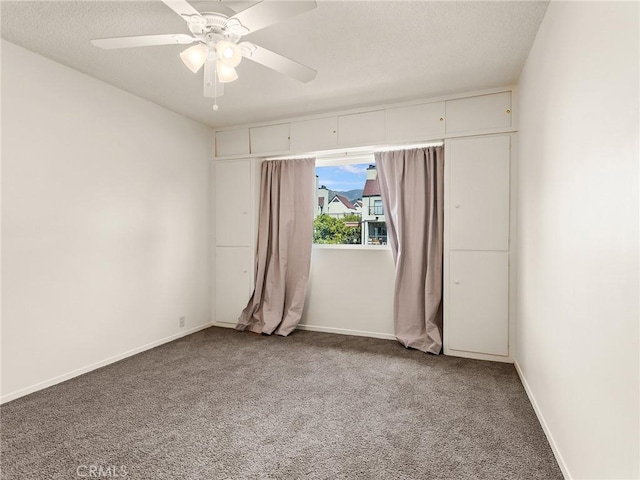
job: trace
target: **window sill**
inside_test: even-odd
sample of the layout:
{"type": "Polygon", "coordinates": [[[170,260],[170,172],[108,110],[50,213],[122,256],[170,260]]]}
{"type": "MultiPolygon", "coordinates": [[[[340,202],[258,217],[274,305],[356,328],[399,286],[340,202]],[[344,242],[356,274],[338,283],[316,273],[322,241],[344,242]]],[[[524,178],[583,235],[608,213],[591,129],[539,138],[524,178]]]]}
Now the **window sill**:
{"type": "Polygon", "coordinates": [[[331,250],[381,250],[391,250],[390,245],[361,245],[339,244],[312,244],[313,249],[326,250],[324,249],[331,250]]]}

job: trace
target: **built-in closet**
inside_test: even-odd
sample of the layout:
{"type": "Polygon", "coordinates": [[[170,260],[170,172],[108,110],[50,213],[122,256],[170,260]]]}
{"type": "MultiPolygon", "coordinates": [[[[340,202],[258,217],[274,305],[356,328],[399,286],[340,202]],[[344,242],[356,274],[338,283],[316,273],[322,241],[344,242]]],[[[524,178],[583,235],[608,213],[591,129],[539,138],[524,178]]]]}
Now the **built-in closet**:
{"type": "MultiPolygon", "coordinates": [[[[366,147],[401,145],[414,142],[445,141],[445,230],[443,311],[444,315],[444,354],[508,362],[513,362],[515,270],[513,259],[515,195],[514,185],[516,128],[515,113],[515,92],[511,87],[467,94],[274,122],[223,129],[216,132],[214,169],[215,237],[214,285],[215,321],[220,326],[232,327],[251,294],[253,280],[259,164],[263,158],[287,155],[313,155],[318,152],[345,151],[366,147]]],[[[345,318],[344,333],[350,333],[349,319],[345,318]]],[[[322,330],[321,319],[312,328],[322,330]]]]}

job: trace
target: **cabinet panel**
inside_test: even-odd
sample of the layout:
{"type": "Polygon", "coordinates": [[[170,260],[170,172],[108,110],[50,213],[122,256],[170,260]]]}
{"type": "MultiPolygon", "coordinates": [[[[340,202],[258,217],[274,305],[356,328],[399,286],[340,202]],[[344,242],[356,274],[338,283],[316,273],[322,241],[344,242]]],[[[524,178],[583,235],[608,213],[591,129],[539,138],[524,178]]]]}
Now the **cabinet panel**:
{"type": "Polygon", "coordinates": [[[431,139],[445,134],[445,102],[433,103],[386,109],[386,140],[393,141],[407,139],[431,139]]]}
{"type": "Polygon", "coordinates": [[[450,142],[450,186],[449,231],[450,239],[449,248],[453,250],[509,250],[509,207],[510,185],[510,137],[506,135],[479,138],[455,139],[450,142]]]}
{"type": "Polygon", "coordinates": [[[225,131],[219,131],[215,133],[216,156],[221,157],[225,156],[249,154],[249,131],[246,127],[242,129],[240,129],[225,131]]]}
{"type": "Polygon", "coordinates": [[[291,140],[290,142],[291,150],[295,152],[307,152],[331,148],[337,146],[337,116],[294,122],[291,123],[291,140]]]}
{"type": "Polygon", "coordinates": [[[236,323],[241,312],[247,304],[252,292],[252,247],[216,247],[215,274],[215,318],[216,322],[236,323]]]}
{"type": "Polygon", "coordinates": [[[252,195],[251,194],[251,165],[249,160],[216,162],[215,167],[215,230],[217,246],[251,246],[251,217],[250,212],[252,195]]]}
{"type": "Polygon", "coordinates": [[[507,128],[511,126],[511,92],[501,92],[503,93],[492,94],[446,101],[446,133],[455,133],[477,131],[500,128],[507,128]]]}
{"type": "Polygon", "coordinates": [[[261,153],[289,151],[289,123],[281,124],[250,128],[250,137],[251,153],[261,153]]]}
{"type": "Polygon", "coordinates": [[[449,263],[449,307],[448,321],[445,327],[448,331],[449,349],[504,356],[508,355],[508,291],[509,269],[508,252],[450,252],[449,263]]]}
{"type": "Polygon", "coordinates": [[[376,111],[347,115],[338,116],[338,145],[368,145],[385,140],[385,110],[380,110],[376,111]]]}

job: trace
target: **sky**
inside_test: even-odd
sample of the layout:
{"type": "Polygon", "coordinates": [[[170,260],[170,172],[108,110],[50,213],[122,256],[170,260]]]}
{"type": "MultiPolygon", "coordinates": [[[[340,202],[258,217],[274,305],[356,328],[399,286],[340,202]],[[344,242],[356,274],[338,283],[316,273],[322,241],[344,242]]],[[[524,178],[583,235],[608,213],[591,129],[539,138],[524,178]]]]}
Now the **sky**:
{"type": "Polygon", "coordinates": [[[318,186],[324,185],[329,189],[337,191],[346,191],[356,189],[363,189],[366,179],[366,171],[368,164],[351,164],[336,166],[316,166],[316,175],[318,175],[318,186]]]}

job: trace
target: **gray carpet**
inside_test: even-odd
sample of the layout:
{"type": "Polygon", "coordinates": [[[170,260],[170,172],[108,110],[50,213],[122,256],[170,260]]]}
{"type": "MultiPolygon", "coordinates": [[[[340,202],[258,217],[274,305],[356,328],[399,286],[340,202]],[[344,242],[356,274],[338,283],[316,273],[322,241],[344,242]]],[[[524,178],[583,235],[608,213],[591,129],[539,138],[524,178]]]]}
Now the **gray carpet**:
{"type": "Polygon", "coordinates": [[[376,479],[559,479],[563,477],[512,365],[430,355],[404,348],[395,341],[298,331],[287,338],[262,336],[213,327],[2,406],[2,479],[89,479],[91,465],[107,479],[109,471],[129,479],[376,479]]]}

